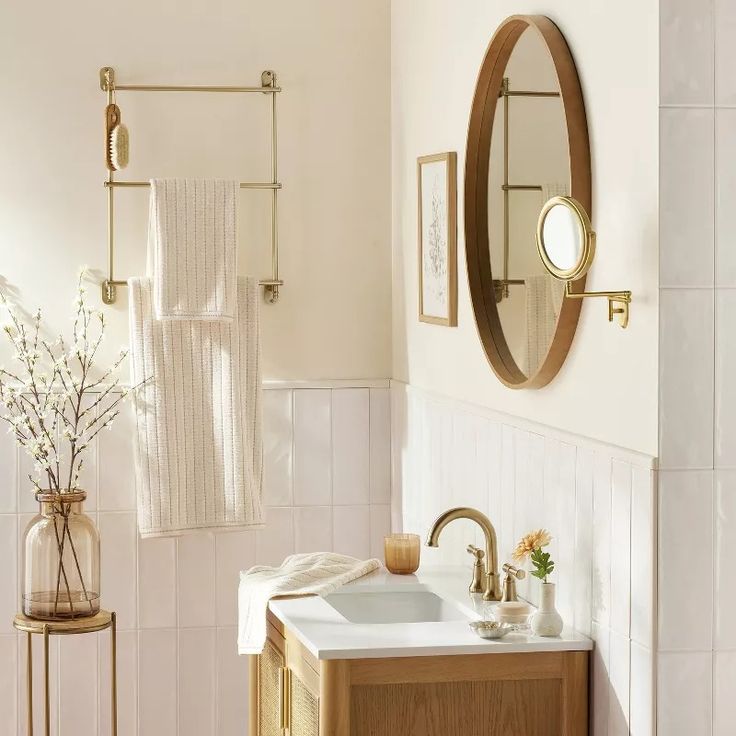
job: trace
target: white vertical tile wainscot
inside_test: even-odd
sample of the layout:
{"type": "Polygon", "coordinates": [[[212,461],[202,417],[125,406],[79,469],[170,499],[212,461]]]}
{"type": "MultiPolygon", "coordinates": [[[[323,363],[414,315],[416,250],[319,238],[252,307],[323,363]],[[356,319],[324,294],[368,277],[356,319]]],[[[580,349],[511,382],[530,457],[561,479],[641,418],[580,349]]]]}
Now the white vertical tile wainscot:
{"type": "MultiPolygon", "coordinates": [[[[381,539],[389,531],[391,515],[390,404],[388,381],[330,381],[317,384],[269,382],[264,385],[264,441],[266,530],[183,536],[179,538],[140,540],[137,535],[133,467],[133,412],[127,409],[94,448],[87,488],[92,502],[86,506],[102,532],[102,606],[118,612],[118,687],[120,736],[159,734],[187,736],[241,736],[247,728],[247,660],[236,653],[238,571],[258,563],[273,564],[292,552],[330,550],[361,556],[382,555],[381,539]]],[[[25,641],[12,629],[12,618],[19,608],[22,534],[36,506],[25,481],[28,465],[7,433],[0,434],[0,620],[0,734],[25,734],[25,641]]],[[[92,736],[109,732],[109,632],[52,641],[52,734],[92,736]]],[[[42,731],[41,642],[35,641],[35,731],[42,731]]]]}
{"type": "MultiPolygon", "coordinates": [[[[654,458],[551,429],[477,406],[465,404],[397,382],[392,382],[393,510],[394,527],[424,535],[437,514],[455,505],[475,506],[488,515],[497,530],[500,563],[508,561],[518,536],[535,527],[548,527],[555,538],[551,550],[557,564],[554,576],[558,585],[558,607],[566,622],[597,641],[592,660],[592,723],[594,736],[626,734],[652,736],[655,726],[655,594],[656,506],[654,458]]],[[[456,520],[443,531],[438,549],[422,548],[422,565],[467,564],[469,580],[473,563],[465,549],[468,543],[482,544],[481,533],[475,523],[456,520]]],[[[534,602],[538,599],[538,580],[528,578],[519,585],[520,593],[534,602]]]]}

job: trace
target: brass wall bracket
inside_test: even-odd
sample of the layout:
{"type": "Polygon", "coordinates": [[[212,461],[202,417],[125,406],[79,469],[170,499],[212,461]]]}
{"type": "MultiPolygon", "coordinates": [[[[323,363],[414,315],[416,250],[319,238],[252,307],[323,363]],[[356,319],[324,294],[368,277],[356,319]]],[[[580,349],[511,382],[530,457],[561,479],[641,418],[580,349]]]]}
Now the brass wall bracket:
{"type": "Polygon", "coordinates": [[[622,328],[627,328],[629,320],[629,305],[632,300],[632,291],[626,291],[574,292],[571,291],[573,282],[567,281],[565,294],[566,298],[578,299],[589,298],[606,298],[608,301],[608,321],[613,323],[614,315],[619,315],[619,323],[622,328]]]}
{"type": "Polygon", "coordinates": [[[114,90],[115,86],[115,75],[113,67],[102,67],[99,73],[101,91],[108,92],[114,90]]]}

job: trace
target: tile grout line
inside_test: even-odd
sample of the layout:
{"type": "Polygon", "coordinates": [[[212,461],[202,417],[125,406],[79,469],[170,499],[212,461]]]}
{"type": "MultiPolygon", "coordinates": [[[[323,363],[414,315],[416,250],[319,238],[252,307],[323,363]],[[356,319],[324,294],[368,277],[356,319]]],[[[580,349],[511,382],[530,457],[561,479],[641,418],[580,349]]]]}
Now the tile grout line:
{"type": "MultiPolygon", "coordinates": [[[[718,409],[717,400],[717,381],[719,374],[717,364],[718,350],[718,313],[716,296],[718,292],[714,289],[712,296],[713,322],[713,365],[711,442],[712,446],[711,501],[711,552],[712,556],[711,577],[713,607],[711,613],[711,649],[715,649],[717,599],[716,592],[716,556],[717,552],[716,535],[716,481],[715,472],[717,453],[716,448],[717,434],[716,430],[718,409]]],[[[712,141],[713,167],[712,175],[713,183],[713,210],[712,214],[714,239],[713,270],[713,282],[718,281],[718,254],[719,250],[718,223],[718,174],[719,170],[717,157],[718,147],[718,130],[715,103],[717,96],[717,67],[716,63],[717,47],[716,40],[715,3],[711,2],[711,26],[713,49],[713,75],[714,93],[712,141]]],[[[711,731],[715,724],[715,654],[711,654],[711,731]]]]}
{"type": "Polygon", "coordinates": [[[135,542],[134,546],[135,568],[135,610],[134,614],[135,618],[134,622],[135,626],[135,669],[136,675],[135,690],[136,734],[140,733],[140,722],[139,718],[140,710],[140,618],[139,612],[140,608],[140,597],[139,593],[140,587],[140,554],[137,515],[134,521],[134,532],[135,542]]]}
{"type": "Polygon", "coordinates": [[[175,654],[176,678],[176,691],[175,695],[176,709],[175,715],[176,733],[178,734],[180,730],[180,700],[181,682],[180,659],[181,637],[180,616],[179,575],[179,543],[180,537],[176,537],[174,551],[174,592],[176,604],[175,609],[175,616],[176,632],[175,641],[176,645],[175,654]]]}
{"type": "Polygon", "coordinates": [[[329,440],[330,444],[329,455],[329,474],[331,517],[331,547],[334,551],[335,545],[335,522],[334,509],[335,505],[334,490],[334,421],[334,391],[330,388],[329,397],[329,421],[330,425],[329,440]]]}
{"type": "Polygon", "coordinates": [[[294,483],[295,477],[295,421],[296,417],[295,410],[295,391],[289,388],[289,447],[290,451],[289,460],[289,497],[294,505],[296,500],[294,483]]]}
{"type": "Polygon", "coordinates": [[[213,630],[212,635],[211,662],[212,662],[213,684],[214,689],[211,701],[211,708],[212,708],[210,720],[213,730],[213,734],[220,734],[219,725],[220,702],[219,673],[218,660],[219,646],[217,630],[213,630]]]}
{"type": "MultiPolygon", "coordinates": [[[[372,491],[373,477],[372,459],[373,449],[372,434],[374,418],[373,415],[372,389],[367,389],[368,399],[368,435],[367,439],[368,449],[368,502],[371,503],[373,495],[372,491]]],[[[369,535],[373,532],[369,522],[369,535]]]]}
{"type": "Polygon", "coordinates": [[[651,610],[651,627],[649,647],[652,654],[652,671],[650,675],[650,681],[652,689],[652,726],[654,735],[656,736],[657,728],[658,698],[658,678],[659,656],[658,650],[659,632],[658,606],[659,600],[659,578],[658,574],[659,562],[659,471],[655,469],[649,473],[651,496],[650,506],[652,537],[651,543],[653,580],[650,602],[651,610]]]}
{"type": "Polygon", "coordinates": [[[633,559],[632,555],[633,537],[633,505],[634,483],[634,467],[628,464],[629,474],[629,559],[628,582],[628,596],[629,600],[628,615],[628,654],[629,666],[628,689],[628,709],[627,724],[630,730],[631,722],[632,677],[632,607],[632,596],[633,592],[632,579],[633,559]]]}
{"type": "Polygon", "coordinates": [[[674,285],[659,285],[659,291],[666,291],[736,291],[736,284],[720,284],[715,282],[711,284],[691,285],[682,284],[674,285]]]}
{"type": "MultiPolygon", "coordinates": [[[[99,439],[95,437],[93,450],[95,458],[95,516],[98,535],[100,534],[100,497],[101,493],[100,472],[101,461],[99,439]]],[[[101,715],[102,710],[101,705],[101,692],[100,683],[101,679],[100,650],[99,641],[102,633],[97,633],[94,638],[95,644],[96,688],[96,729],[99,734],[100,729],[101,715]]],[[[98,573],[100,577],[99,595],[101,604],[102,590],[102,578],[101,561],[98,561],[99,568],[98,573]]],[[[96,419],[99,415],[99,408],[94,413],[96,419]]],[[[112,630],[109,635],[112,636],[112,630]]]]}

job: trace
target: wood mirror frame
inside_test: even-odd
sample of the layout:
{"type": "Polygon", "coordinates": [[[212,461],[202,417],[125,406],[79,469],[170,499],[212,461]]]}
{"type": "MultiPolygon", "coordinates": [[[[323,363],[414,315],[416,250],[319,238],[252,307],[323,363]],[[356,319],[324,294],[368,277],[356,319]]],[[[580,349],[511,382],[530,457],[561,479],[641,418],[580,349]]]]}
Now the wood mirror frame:
{"type": "MultiPolygon", "coordinates": [[[[509,388],[539,388],[549,383],[559,371],[566,357],[576,330],[581,306],[580,299],[563,299],[554,335],[547,352],[534,375],[526,376],[517,364],[509,349],[501,324],[495,298],[490,256],[488,222],[488,191],[491,139],[498,98],[507,64],[517,42],[524,31],[531,28],[539,34],[549,50],[557,75],[566,121],[570,167],[570,194],[591,214],[591,173],[588,131],[582,91],[573,58],[562,33],[548,17],[535,15],[518,15],[507,18],[497,29],[490,43],[479,72],[470,116],[466,152],[465,181],[465,250],[471,299],[479,335],[487,357],[497,377],[509,388]]],[[[573,292],[584,291],[585,277],[570,284],[573,292]]]]}

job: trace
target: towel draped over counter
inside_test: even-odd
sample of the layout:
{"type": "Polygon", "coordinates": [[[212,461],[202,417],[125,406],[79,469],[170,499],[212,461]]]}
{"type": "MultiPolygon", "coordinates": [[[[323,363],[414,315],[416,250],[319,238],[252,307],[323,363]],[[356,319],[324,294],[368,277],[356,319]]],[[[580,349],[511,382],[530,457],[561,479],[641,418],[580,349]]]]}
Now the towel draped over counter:
{"type": "Polygon", "coordinates": [[[266,638],[266,614],[269,600],[281,596],[328,595],[346,583],[363,576],[379,568],[382,564],[376,559],[362,561],[352,557],[333,553],[320,552],[314,553],[297,554],[287,557],[280,567],[256,566],[241,573],[238,601],[239,609],[238,654],[261,654],[266,638]]]}

